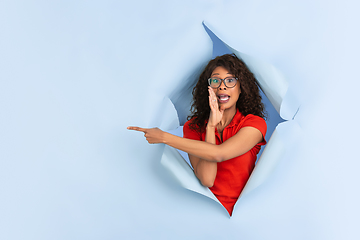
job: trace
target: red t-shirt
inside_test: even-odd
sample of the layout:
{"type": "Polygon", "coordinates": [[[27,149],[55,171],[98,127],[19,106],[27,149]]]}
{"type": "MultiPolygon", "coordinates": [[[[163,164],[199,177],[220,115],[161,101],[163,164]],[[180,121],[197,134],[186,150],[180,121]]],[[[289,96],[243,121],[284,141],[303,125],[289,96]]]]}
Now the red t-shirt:
{"type": "MultiPolygon", "coordinates": [[[[266,144],[266,140],[263,140],[246,153],[237,157],[221,162],[217,163],[217,174],[213,185],[210,189],[227,210],[231,216],[235,204],[251,173],[254,168],[257,155],[260,150],[261,146],[266,144]]],[[[246,116],[242,115],[238,110],[230,123],[223,131],[223,140],[222,142],[217,129],[215,133],[216,137],[216,144],[219,145],[236,134],[242,127],[253,127],[259,130],[265,138],[267,127],[265,120],[261,117],[250,114],[246,116]]],[[[200,132],[189,128],[189,123],[193,120],[189,120],[184,124],[183,131],[183,137],[196,140],[205,141],[206,131],[200,132]]]]}

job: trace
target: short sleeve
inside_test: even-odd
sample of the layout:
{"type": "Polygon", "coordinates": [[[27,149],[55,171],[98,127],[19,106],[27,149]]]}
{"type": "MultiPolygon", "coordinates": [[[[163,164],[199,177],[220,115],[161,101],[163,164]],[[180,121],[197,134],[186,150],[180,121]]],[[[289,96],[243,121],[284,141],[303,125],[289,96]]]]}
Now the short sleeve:
{"type": "Polygon", "coordinates": [[[260,117],[255,115],[250,114],[248,115],[247,115],[242,126],[243,127],[253,127],[259,130],[262,134],[264,139],[263,142],[260,143],[260,145],[262,145],[266,144],[265,137],[267,129],[267,125],[264,119],[260,117]]]}
{"type": "Polygon", "coordinates": [[[192,120],[190,120],[186,122],[183,127],[183,137],[186,138],[196,140],[202,140],[201,137],[201,133],[200,133],[193,129],[190,129],[189,124],[190,124],[192,120]]]}

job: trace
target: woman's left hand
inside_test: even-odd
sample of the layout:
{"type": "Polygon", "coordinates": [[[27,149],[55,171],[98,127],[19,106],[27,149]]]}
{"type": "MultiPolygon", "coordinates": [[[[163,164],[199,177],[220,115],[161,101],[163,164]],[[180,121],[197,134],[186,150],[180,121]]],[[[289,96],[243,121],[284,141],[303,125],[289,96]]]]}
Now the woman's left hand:
{"type": "Polygon", "coordinates": [[[144,128],[132,126],[127,127],[128,130],[131,130],[143,132],[145,137],[148,142],[148,143],[153,144],[160,143],[164,143],[164,138],[165,132],[161,130],[158,128],[144,128]]]}

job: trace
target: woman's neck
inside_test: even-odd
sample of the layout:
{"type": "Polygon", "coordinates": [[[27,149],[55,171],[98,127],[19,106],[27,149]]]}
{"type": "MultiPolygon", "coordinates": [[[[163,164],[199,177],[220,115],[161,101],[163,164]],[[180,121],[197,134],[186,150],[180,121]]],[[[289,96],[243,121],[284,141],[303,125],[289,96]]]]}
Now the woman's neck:
{"type": "Polygon", "coordinates": [[[222,130],[228,125],[229,125],[235,115],[237,110],[235,105],[232,107],[224,111],[222,119],[218,125],[218,129],[221,130],[222,130]]]}

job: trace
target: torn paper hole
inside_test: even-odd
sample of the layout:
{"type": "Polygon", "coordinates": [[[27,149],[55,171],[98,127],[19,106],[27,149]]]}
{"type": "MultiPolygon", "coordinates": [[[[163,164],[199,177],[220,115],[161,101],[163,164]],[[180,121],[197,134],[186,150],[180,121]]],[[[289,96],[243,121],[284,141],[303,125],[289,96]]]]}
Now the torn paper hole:
{"type": "MultiPolygon", "coordinates": [[[[300,104],[292,93],[291,88],[281,72],[272,65],[242,53],[232,48],[224,43],[230,51],[244,61],[244,62],[254,74],[262,90],[273,106],[283,119],[289,120],[278,125],[272,135],[239,198],[250,192],[262,184],[272,173],[277,164],[285,153],[287,144],[290,142],[288,138],[295,138],[301,129],[293,119],[299,108],[300,104]]],[[[166,168],[179,183],[183,187],[208,197],[221,204],[211,191],[200,183],[192,170],[190,162],[186,153],[177,150],[171,147],[166,146],[160,163],[166,168]]],[[[169,132],[182,137],[182,126],[169,132]]]]}

